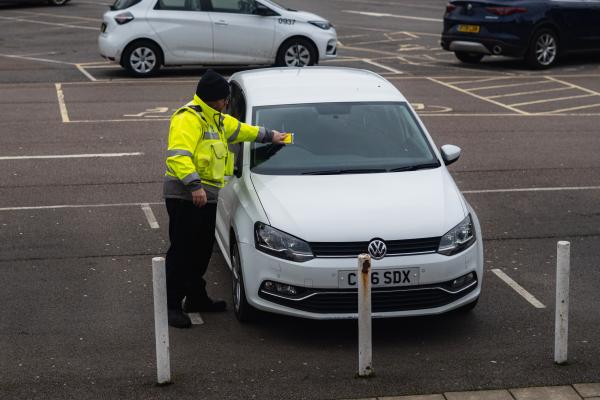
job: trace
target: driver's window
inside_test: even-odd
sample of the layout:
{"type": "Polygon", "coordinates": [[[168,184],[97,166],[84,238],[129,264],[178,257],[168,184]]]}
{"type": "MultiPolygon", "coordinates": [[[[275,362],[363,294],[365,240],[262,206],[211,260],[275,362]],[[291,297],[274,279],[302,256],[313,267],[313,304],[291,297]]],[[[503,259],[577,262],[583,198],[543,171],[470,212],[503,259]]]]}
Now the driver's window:
{"type": "Polygon", "coordinates": [[[257,6],[254,0],[211,0],[212,11],[217,12],[239,13],[242,14],[254,14],[256,10],[257,6]]]}

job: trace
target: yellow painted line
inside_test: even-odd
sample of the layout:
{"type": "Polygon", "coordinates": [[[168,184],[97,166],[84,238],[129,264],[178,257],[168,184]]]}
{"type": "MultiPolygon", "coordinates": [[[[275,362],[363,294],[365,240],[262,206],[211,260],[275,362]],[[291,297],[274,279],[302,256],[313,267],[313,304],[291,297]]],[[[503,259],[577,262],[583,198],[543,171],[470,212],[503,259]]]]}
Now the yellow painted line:
{"type": "Polygon", "coordinates": [[[559,87],[561,88],[557,88],[541,90],[522,92],[513,93],[500,95],[488,96],[487,97],[487,98],[494,99],[499,98],[510,97],[535,94],[553,92],[557,91],[570,90],[574,90],[574,88],[568,87],[559,87]]]}
{"type": "Polygon", "coordinates": [[[56,89],[59,106],[59,108],[62,120],[63,123],[67,123],[70,122],[66,105],[64,98],[64,94],[62,89],[62,85],[60,83],[56,83],[55,86],[56,89]]]}
{"type": "Polygon", "coordinates": [[[596,91],[577,85],[561,80],[554,78],[555,77],[546,76],[547,79],[575,88],[584,91],[584,92],[596,95],[600,95],[600,92],[596,91]]]}
{"type": "Polygon", "coordinates": [[[529,85],[540,84],[552,83],[552,82],[548,80],[543,80],[545,81],[538,81],[523,83],[516,83],[504,85],[500,85],[492,86],[482,87],[467,89],[465,90],[474,91],[485,90],[489,89],[504,88],[529,85]]]}
{"type": "Polygon", "coordinates": [[[466,90],[433,78],[427,78],[431,81],[460,92],[471,96],[490,103],[494,104],[500,107],[508,109],[516,113],[525,115],[529,114],[529,113],[496,101],[478,95],[466,90]]]}
{"type": "Polygon", "coordinates": [[[596,104],[586,105],[582,106],[567,108],[556,110],[550,111],[544,114],[565,113],[563,112],[573,111],[590,108],[599,107],[600,107],[600,102],[596,104]]]}
{"type": "Polygon", "coordinates": [[[556,98],[540,100],[511,104],[510,105],[510,106],[515,107],[527,105],[539,104],[543,103],[559,101],[566,100],[591,97],[597,95],[590,94],[587,94],[583,95],[569,96],[556,98]]]}

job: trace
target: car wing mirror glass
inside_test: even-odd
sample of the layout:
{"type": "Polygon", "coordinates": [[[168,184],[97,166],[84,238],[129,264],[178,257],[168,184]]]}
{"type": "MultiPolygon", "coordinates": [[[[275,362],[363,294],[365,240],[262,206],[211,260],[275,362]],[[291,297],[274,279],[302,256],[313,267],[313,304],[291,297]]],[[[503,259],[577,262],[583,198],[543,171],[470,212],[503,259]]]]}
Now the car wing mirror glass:
{"type": "Polygon", "coordinates": [[[445,165],[449,165],[457,161],[459,158],[461,154],[461,148],[457,146],[449,144],[448,144],[441,146],[441,154],[444,161],[445,165]]]}

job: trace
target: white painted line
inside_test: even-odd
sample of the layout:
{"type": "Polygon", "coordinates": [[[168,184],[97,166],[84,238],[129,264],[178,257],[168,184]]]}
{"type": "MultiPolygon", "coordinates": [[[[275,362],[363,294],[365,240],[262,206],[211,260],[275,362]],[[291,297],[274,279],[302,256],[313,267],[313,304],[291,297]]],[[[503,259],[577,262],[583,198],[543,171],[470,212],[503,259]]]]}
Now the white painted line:
{"type": "Polygon", "coordinates": [[[557,110],[550,111],[546,114],[561,113],[579,110],[584,109],[598,107],[600,106],[600,102],[596,104],[586,105],[575,107],[561,109],[557,110]]]}
{"type": "Polygon", "coordinates": [[[89,81],[97,81],[97,79],[93,76],[83,67],[79,64],[75,64],[76,68],[89,79],[91,80],[89,81]]]}
{"type": "Polygon", "coordinates": [[[56,89],[59,106],[59,108],[63,124],[64,123],[66,123],[71,122],[70,121],[64,98],[64,94],[62,89],[62,85],[60,83],[56,83],[55,86],[56,89]]]}
{"type": "Polygon", "coordinates": [[[557,82],[570,87],[578,89],[587,93],[588,93],[600,96],[600,92],[596,91],[577,85],[549,76],[545,76],[545,78],[555,82],[557,82]]]}
{"type": "Polygon", "coordinates": [[[43,62],[47,63],[51,63],[67,65],[74,65],[73,63],[57,60],[48,59],[33,57],[19,55],[5,54],[0,54],[0,56],[10,58],[21,59],[25,60],[43,62]]]}
{"type": "Polygon", "coordinates": [[[97,23],[101,23],[102,22],[101,18],[92,18],[76,16],[63,15],[48,13],[33,12],[23,11],[19,10],[18,13],[23,14],[41,16],[48,16],[57,18],[72,19],[84,21],[92,21],[97,23]]]}
{"type": "Polygon", "coordinates": [[[511,104],[509,105],[513,107],[514,107],[544,103],[551,102],[566,100],[567,100],[590,97],[594,96],[596,95],[590,94],[586,94],[582,95],[570,96],[547,99],[533,101],[511,104]]]}
{"type": "Polygon", "coordinates": [[[455,90],[468,95],[472,96],[481,100],[489,102],[496,105],[510,110],[519,114],[528,115],[529,113],[509,106],[505,104],[480,96],[471,92],[436,79],[432,78],[426,78],[431,81],[455,90]]]}
{"type": "Polygon", "coordinates": [[[204,324],[204,322],[202,318],[200,313],[189,313],[187,314],[190,319],[192,323],[192,325],[200,325],[204,324]]]}
{"type": "Polygon", "coordinates": [[[412,38],[418,39],[419,37],[419,36],[413,33],[406,31],[402,31],[402,33],[412,38]]]}
{"type": "Polygon", "coordinates": [[[589,190],[600,190],[600,186],[584,186],[580,187],[552,187],[530,188],[524,188],[502,189],[478,190],[470,190],[462,191],[463,194],[474,194],[497,193],[524,192],[535,192],[558,191],[566,191],[589,190]]]}
{"type": "Polygon", "coordinates": [[[101,204],[91,204],[69,205],[60,205],[40,206],[18,207],[10,207],[0,208],[0,211],[19,211],[42,210],[67,209],[90,208],[120,207],[139,207],[144,204],[153,205],[165,204],[161,202],[147,202],[145,203],[123,203],[101,204]]]}
{"type": "Polygon", "coordinates": [[[0,16],[0,19],[15,21],[46,25],[65,27],[69,28],[87,30],[91,30],[98,31],[98,28],[94,27],[90,27],[73,25],[60,23],[55,23],[28,19],[12,17],[6,17],[0,16]]]}
{"type": "Polygon", "coordinates": [[[362,61],[369,64],[380,68],[396,74],[402,74],[405,72],[400,71],[382,64],[376,62],[366,58],[365,57],[362,61]]]}
{"type": "Polygon", "coordinates": [[[536,308],[541,309],[546,307],[532,295],[526,290],[502,271],[503,270],[497,269],[492,269],[491,271],[507,284],[526,300],[536,308]]]}
{"type": "Polygon", "coordinates": [[[48,155],[26,156],[6,156],[0,157],[0,161],[5,160],[16,160],[39,159],[62,159],[85,158],[104,158],[117,157],[136,156],[140,156],[145,153],[139,152],[133,152],[131,153],[109,153],[87,154],[81,154],[59,155],[48,155]]]}
{"type": "Polygon", "coordinates": [[[545,81],[538,81],[522,83],[516,83],[504,85],[497,85],[493,86],[481,87],[466,89],[465,90],[471,91],[480,90],[484,90],[500,88],[505,88],[517,86],[523,86],[528,85],[541,84],[552,83],[552,82],[548,80],[543,80],[545,81]]]}
{"type": "Polygon", "coordinates": [[[507,76],[502,76],[504,77],[493,77],[481,79],[456,81],[454,82],[446,82],[452,85],[464,84],[469,83],[477,83],[491,81],[511,78],[507,76]]]}
{"type": "Polygon", "coordinates": [[[141,205],[141,207],[145,215],[149,225],[152,229],[158,229],[159,225],[156,219],[151,207],[148,203],[145,203],[141,205]]]}
{"type": "Polygon", "coordinates": [[[559,91],[570,90],[574,90],[574,88],[568,87],[561,87],[557,88],[549,89],[530,91],[513,93],[498,95],[490,96],[486,96],[488,99],[492,99],[508,97],[520,96],[525,95],[538,94],[559,91]]]}
{"type": "Polygon", "coordinates": [[[437,22],[435,23],[443,22],[443,20],[438,18],[431,18],[411,16],[386,13],[382,13],[368,12],[352,10],[342,10],[342,12],[361,15],[367,16],[378,17],[387,17],[403,19],[423,21],[432,22],[437,22]]]}

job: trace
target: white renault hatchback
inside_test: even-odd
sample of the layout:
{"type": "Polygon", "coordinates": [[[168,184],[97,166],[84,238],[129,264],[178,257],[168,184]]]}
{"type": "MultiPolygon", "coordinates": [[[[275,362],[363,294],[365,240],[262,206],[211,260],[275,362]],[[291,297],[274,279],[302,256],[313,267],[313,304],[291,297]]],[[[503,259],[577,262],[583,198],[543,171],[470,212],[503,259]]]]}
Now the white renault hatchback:
{"type": "Polygon", "coordinates": [[[472,309],[480,295],[483,273],[483,249],[480,226],[475,212],[462,196],[445,166],[459,159],[460,149],[452,144],[436,148],[425,127],[401,93],[385,79],[369,71],[329,67],[263,69],[236,73],[231,77],[232,95],[228,112],[242,121],[294,133],[294,142],[288,145],[245,143],[238,150],[235,175],[219,195],[216,231],[217,242],[232,272],[234,309],[240,321],[251,319],[256,309],[295,316],[318,319],[357,318],[357,255],[368,252],[372,255],[372,305],[374,318],[436,314],[459,308],[472,309]]]}
{"type": "Polygon", "coordinates": [[[313,65],[336,56],[337,42],[336,31],[328,21],[314,14],[285,8],[269,0],[116,0],[110,11],[105,12],[98,41],[101,55],[105,58],[119,63],[137,77],[155,74],[162,65],[259,65],[302,66],[313,65]]]}

